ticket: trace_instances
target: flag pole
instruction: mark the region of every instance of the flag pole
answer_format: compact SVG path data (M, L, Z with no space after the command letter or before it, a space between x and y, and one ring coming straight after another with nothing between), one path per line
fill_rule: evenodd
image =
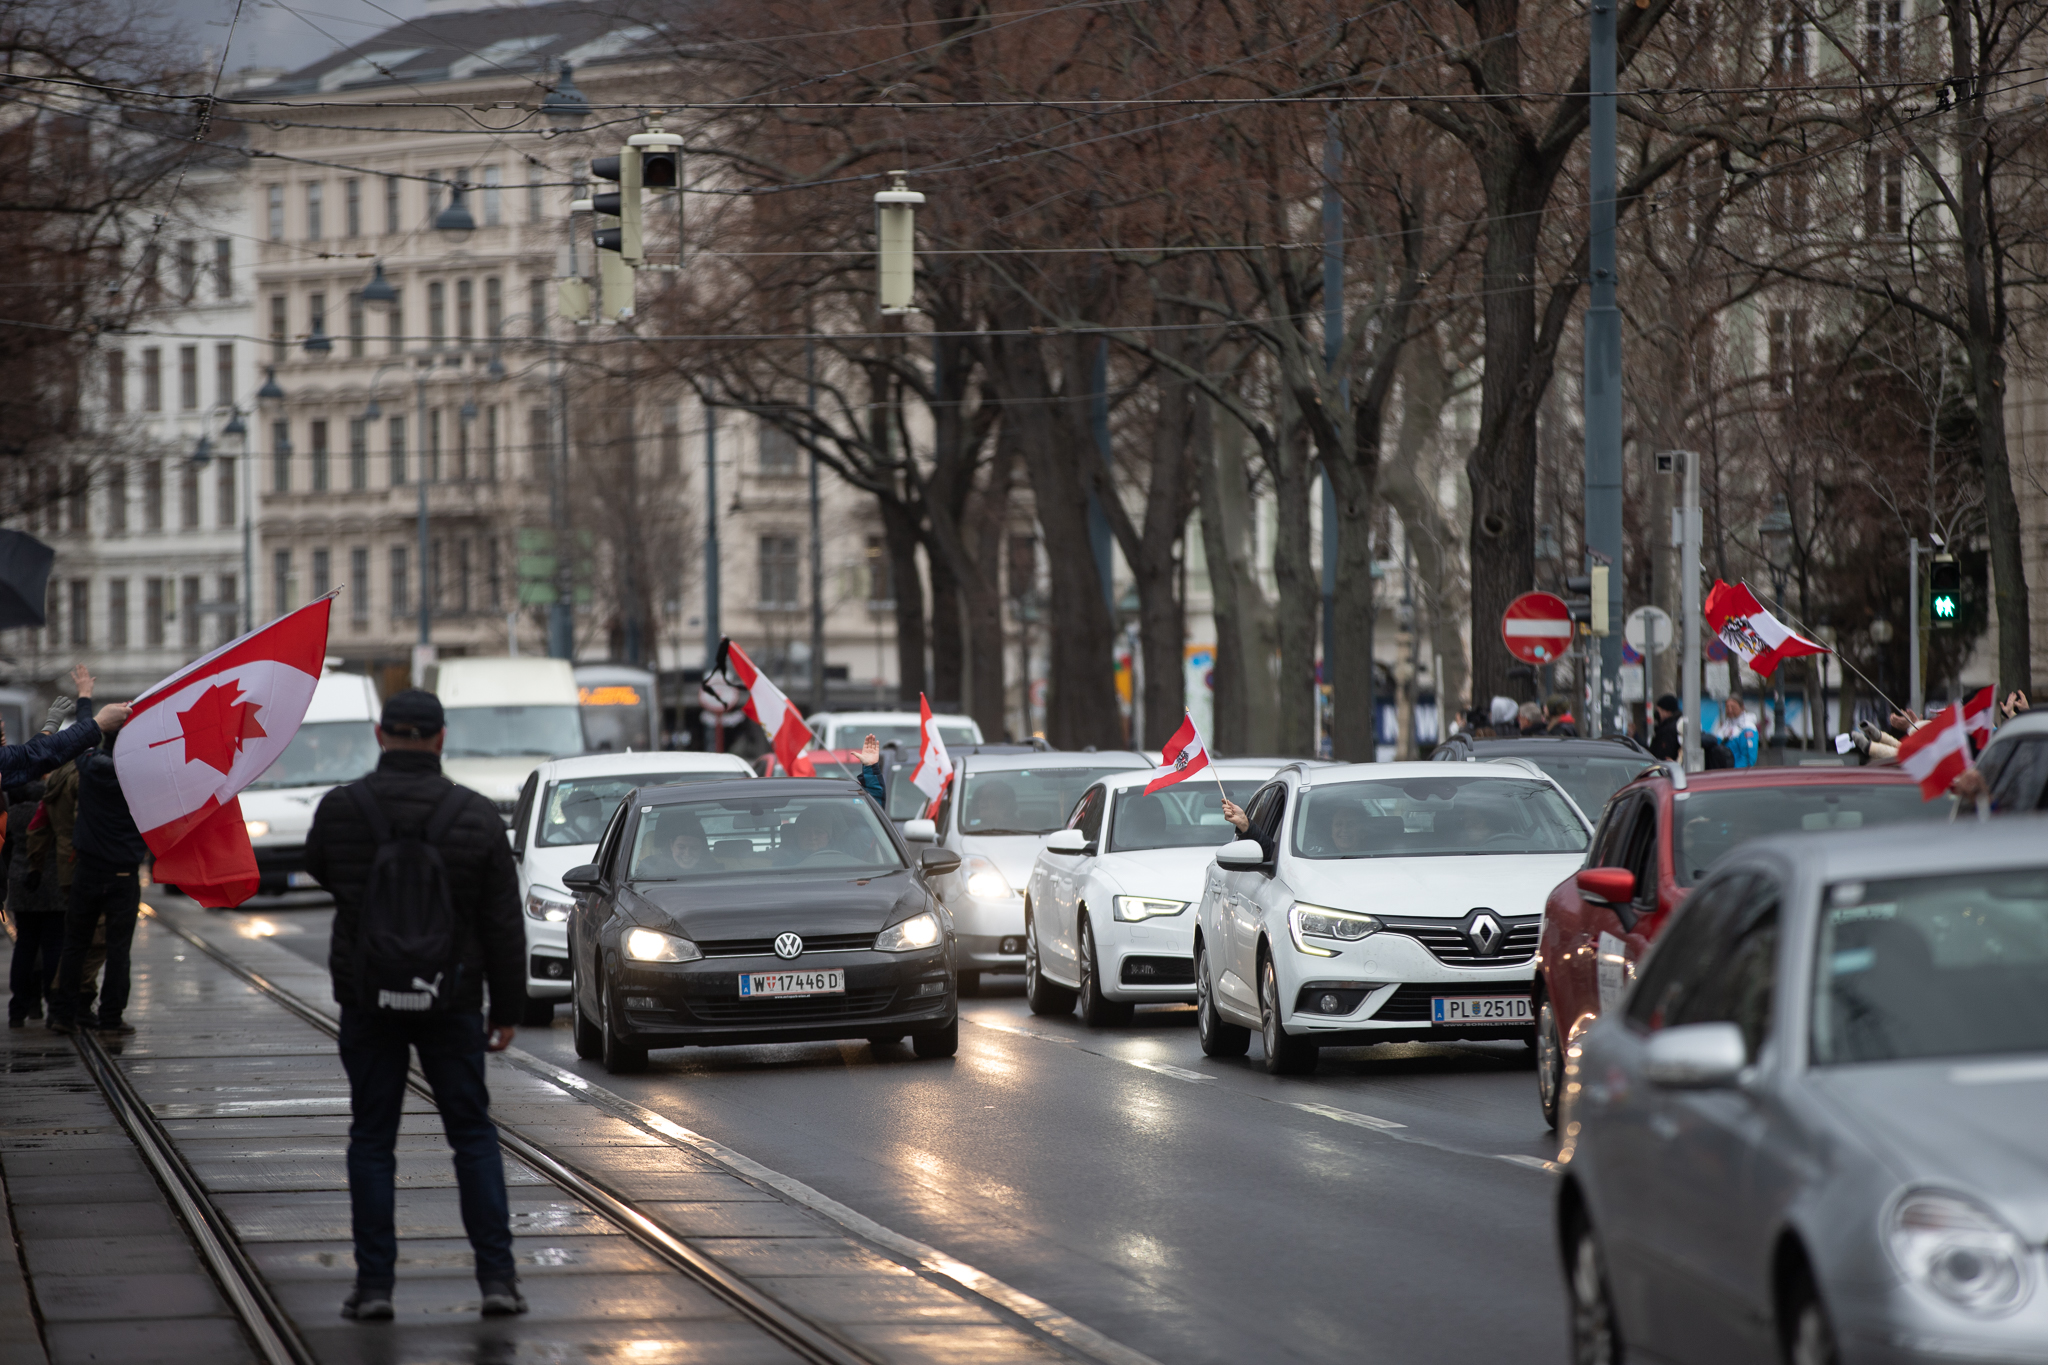
M1868 686L1887 706L1890 712L1899 712L1905 710L1896 703L1864 673L1856 667L1837 649L1830 648L1825 651L1835 657L1841 666L1853 673ZM1803 632L1807 638L1821 644L1816 633L1780 603L1780 608L1788 619ZM1743 588L1748 589L1747 580L1742 580Z
M1204 751L1212 777L1218 787L1220 800L1228 802L1228 798L1215 767L1215 757L1207 746L1206 737L1201 735L1198 725L1193 721L1191 711L1184 709L1184 717L1187 721L1190 729L1194 732Z

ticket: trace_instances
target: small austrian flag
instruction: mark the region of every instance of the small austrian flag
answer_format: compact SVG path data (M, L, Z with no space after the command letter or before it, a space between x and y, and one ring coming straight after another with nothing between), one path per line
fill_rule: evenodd
M1952 706L1938 713L1899 742L1898 764L1918 781L1925 800L1933 800L1945 794L1953 783L1967 769L1970 759L1969 729L1963 706Z
M809 760L800 756L813 737L797 708L775 684L756 667L740 647L728 638L721 642L712 672L723 672L735 684L748 692L744 706L747 715L757 723L768 738L778 761L789 776L812 777L815 771Z
M1210 759L1202 739L1190 715L1184 713L1183 723L1163 748L1161 765L1169 770L1148 783L1144 790L1148 794L1181 781L1208 767Z
M1746 667L1761 676L1769 676L1784 658L1830 652L1826 646L1790 631L1763 607L1746 585L1731 585L1717 579L1704 604L1704 614L1709 626L1723 643L1741 658Z
M1988 684L1964 704L1963 711L1966 727L1975 745L1981 749L1992 733L1995 689Z

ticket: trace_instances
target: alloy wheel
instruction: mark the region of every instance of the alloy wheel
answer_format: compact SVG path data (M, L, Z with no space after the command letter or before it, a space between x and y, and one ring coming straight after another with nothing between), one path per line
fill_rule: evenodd
M1208 957L1205 945L1198 944L1196 949L1195 968L1197 994L1197 1022L1198 1040L1205 1055L1212 1057L1242 1057L1249 1049L1250 1031L1242 1026L1223 1020L1217 1011L1209 971Z
M1563 1047L1557 1028L1553 1008L1546 995L1538 1009L1536 1042L1539 1101L1546 1123L1554 1128L1558 1121L1558 1108L1563 1086Z
M1837 1365L1839 1356L1824 1306L1808 1284L1798 1306L1788 1350L1790 1365Z
M1597 1241L1590 1227L1581 1225L1574 1240L1570 1274L1573 1365L1620 1365L1623 1356L1613 1314L1612 1302Z

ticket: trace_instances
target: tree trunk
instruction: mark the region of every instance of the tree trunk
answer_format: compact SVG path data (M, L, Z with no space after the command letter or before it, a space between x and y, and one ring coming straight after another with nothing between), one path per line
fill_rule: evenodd
M987 483L974 499L967 522L967 543L974 549L980 573L962 585L968 660L965 707L987 736L1000 736L1007 731L1005 695L1005 650L999 568L1007 543L1011 460L998 457L990 471Z
M877 497L890 567L895 620L898 680L897 703L914 709L926 684L926 641L923 591L917 556L919 530L915 514L901 501L886 497Z
M934 711L957 712L963 707L965 652L963 637L963 596L962 585L943 556L927 552L925 558L931 593L930 637L931 659L931 685L929 699Z
M1274 649L1273 616L1253 566L1254 536L1241 432L1233 426L1220 432L1209 421L1205 440L1195 448L1202 535L1209 576L1216 639L1213 672L1213 742L1222 756L1272 753L1274 697L1271 664Z
M1365 451L1376 446L1378 432L1358 432L1359 458L1324 461L1332 483L1341 530L1335 578L1334 627L1330 659L1326 660L1333 691L1332 737L1334 757L1342 762L1371 762L1376 758L1377 741L1374 657L1375 596L1372 574L1372 520L1377 461L1366 459Z
M1277 626L1279 661L1276 750L1281 755L1315 756L1315 647L1321 586L1311 560L1310 498L1314 487L1305 428L1289 411L1273 468L1277 508L1273 561L1278 595Z
M1426 610L1434 664L1433 674L1439 717L1439 738L1448 733L1449 721L1465 704L1469 676L1465 646L1465 627L1469 610L1469 590L1455 550L1461 518L1439 506L1423 466L1425 452L1439 431L1441 415L1450 397L1450 378L1435 355L1414 347L1403 376L1401 420L1394 457L1382 465L1378 491L1400 516L1415 563L1419 613Z
M1134 556L1126 549L1137 584L1143 671L1143 747L1161 749L1181 725L1186 708L1185 665L1186 621L1180 575L1182 547L1196 495L1193 451L1207 443L1205 429L1212 423L1210 403L1192 384L1167 378L1160 381L1159 409L1155 417L1144 523Z

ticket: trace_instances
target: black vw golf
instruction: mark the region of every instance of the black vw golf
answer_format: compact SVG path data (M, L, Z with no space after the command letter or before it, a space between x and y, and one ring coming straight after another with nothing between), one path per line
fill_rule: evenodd
M576 1051L618 1073L643 1068L650 1048L864 1038L878 1046L910 1039L919 1057L951 1057L958 1043L954 924L925 881L958 868L957 854L929 848L914 862L907 845L855 782L841 780L741 779L638 791L619 805L599 844L595 863L572 870L564 879L576 898L569 935Z

